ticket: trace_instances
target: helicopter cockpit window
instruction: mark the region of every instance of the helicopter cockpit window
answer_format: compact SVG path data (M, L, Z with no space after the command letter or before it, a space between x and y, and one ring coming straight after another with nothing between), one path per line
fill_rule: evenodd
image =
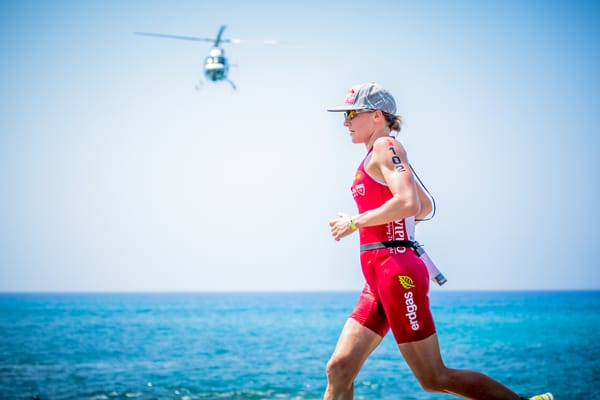
M222 68L219 68L215 69L206 69L205 72L205 76L209 79L213 81L216 81L221 80L226 78L226 73L224 69Z
M205 60L205 64L210 65L218 65L216 64L226 65L227 63L227 61L225 57L207 57Z

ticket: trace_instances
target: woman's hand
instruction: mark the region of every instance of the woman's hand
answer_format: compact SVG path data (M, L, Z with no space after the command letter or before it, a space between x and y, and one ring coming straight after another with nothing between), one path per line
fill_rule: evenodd
M332 236L333 236L334 240L338 241L342 238L349 235L357 230L351 226L352 217L349 215L343 213L339 213L339 217L335 219L329 221Z

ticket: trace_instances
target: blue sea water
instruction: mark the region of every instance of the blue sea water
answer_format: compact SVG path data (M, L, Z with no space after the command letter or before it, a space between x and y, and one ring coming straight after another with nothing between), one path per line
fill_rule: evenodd
M200 294L183 293L179 294L0 294L0 399L87 399L92 400L139 399L319 399L326 387L325 364L336 343L338 335L357 297L357 293L228 293ZM431 300L445 363L450 367L474 369L486 373L523 395L552 391L558 400L579 399L600 399L600 292L457 292L433 291ZM400 355L392 337L388 336L366 363L356 381L355 399L443 399L451 396L423 392Z

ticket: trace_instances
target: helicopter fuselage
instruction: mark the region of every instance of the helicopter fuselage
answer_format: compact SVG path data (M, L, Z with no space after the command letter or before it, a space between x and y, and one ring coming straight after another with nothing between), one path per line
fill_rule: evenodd
M227 59L224 54L224 49L217 47L213 47L210 51L209 55L205 58L204 63L204 72L207 79L214 82L227 79L228 69L229 71L229 65Z

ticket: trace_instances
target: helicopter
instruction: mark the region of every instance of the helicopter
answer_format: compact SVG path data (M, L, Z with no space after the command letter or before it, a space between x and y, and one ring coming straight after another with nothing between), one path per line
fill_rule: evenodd
M221 25L217 34L216 38L205 38L149 32L135 32L135 34L145 36L192 41L213 42L213 46L204 61L204 74L207 80L214 82L225 81L229 83L235 91L237 86L228 78L228 74L230 65L225 55L225 51L221 46L222 43L229 43L238 44L244 42L240 39L230 39L221 37L226 27L225 25ZM261 40L262 44L276 44L276 40ZM197 90L201 87L196 86ZM204 84L200 81L200 85Z

